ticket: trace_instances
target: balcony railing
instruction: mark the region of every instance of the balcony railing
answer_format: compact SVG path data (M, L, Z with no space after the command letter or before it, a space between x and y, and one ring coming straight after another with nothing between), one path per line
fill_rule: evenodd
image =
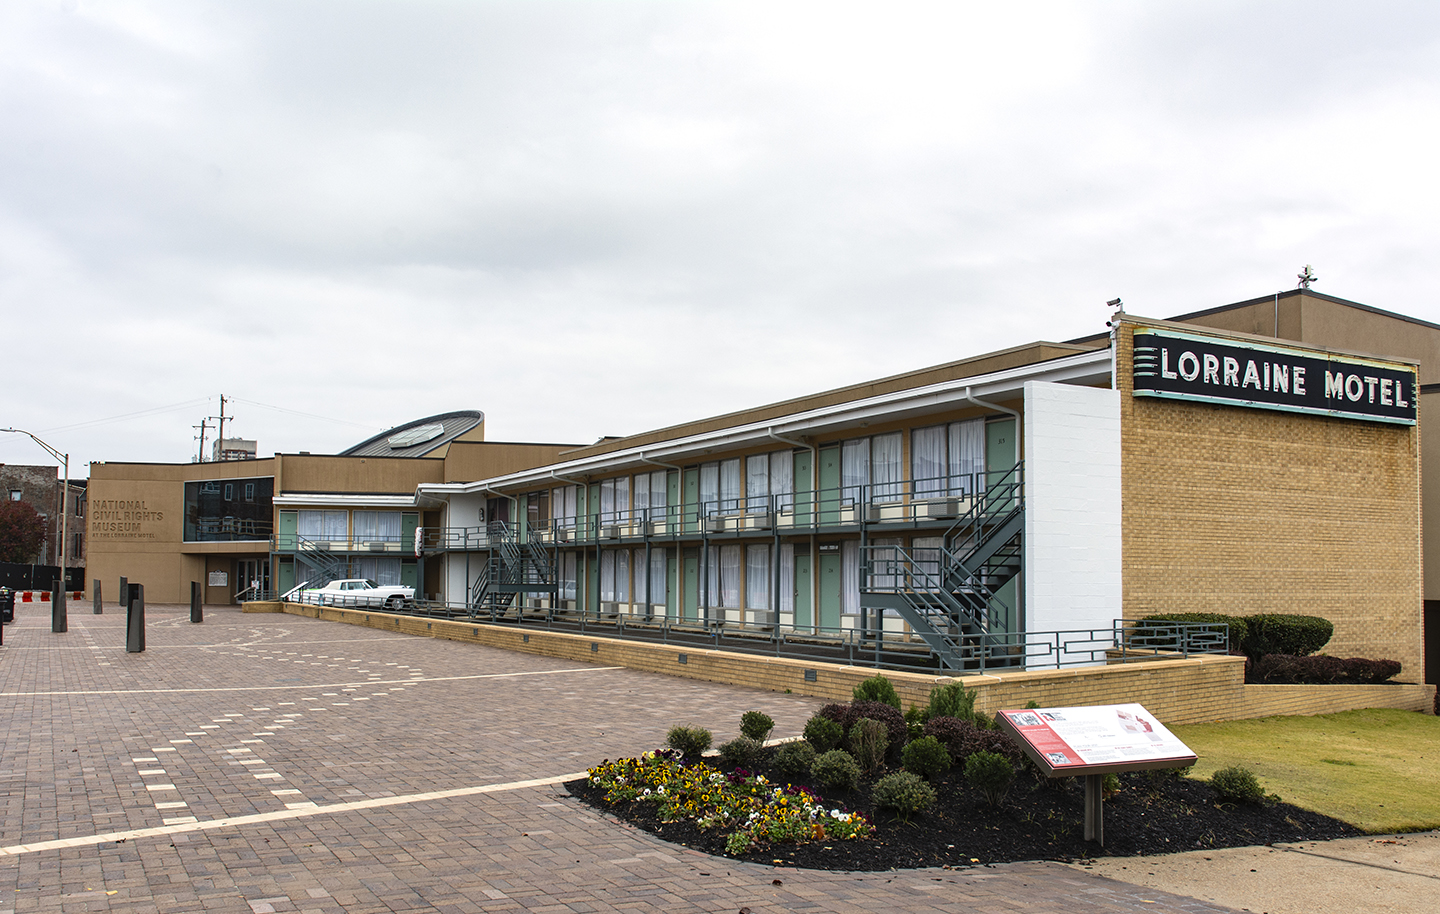
M706 499L684 504L603 510L572 517L557 517L526 523L528 537L551 545L594 544L609 541L801 534L864 526L876 531L943 530L981 506L985 511L997 503L996 488L1012 493L1020 483L1022 466L1018 465L1004 473L978 473L770 494ZM484 551L499 542L493 531L483 525L468 527L424 527L420 538L425 551Z
M273 538L272 547L275 552L298 553L386 553L394 554L413 553L414 537L404 537L399 535L361 534L306 535L280 533Z

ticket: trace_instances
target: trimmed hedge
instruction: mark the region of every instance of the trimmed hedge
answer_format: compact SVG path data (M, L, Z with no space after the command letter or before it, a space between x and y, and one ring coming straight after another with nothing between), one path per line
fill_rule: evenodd
M1247 621L1244 617L1215 613L1158 613L1144 616L1139 622L1208 624L1229 624L1229 649L1233 652L1239 652L1248 629Z
M1259 657L1272 654L1304 656L1316 653L1328 643L1333 634L1333 624L1327 620L1318 616L1263 614L1247 617L1247 632L1241 643L1242 650L1250 657Z
M1285 654L1270 654L1252 659L1247 665L1247 681L1254 683L1283 684L1376 684L1385 682L1401 672L1402 663L1387 659L1342 658L1326 656L1300 656Z
M1323 648L1333 635L1333 624L1321 617L1283 614L1260 614L1249 616L1238 616L1216 613L1160 613L1145 615L1139 622L1213 624L1229 624L1229 647L1232 653L1243 653L1252 658L1273 654L1306 655L1313 654Z

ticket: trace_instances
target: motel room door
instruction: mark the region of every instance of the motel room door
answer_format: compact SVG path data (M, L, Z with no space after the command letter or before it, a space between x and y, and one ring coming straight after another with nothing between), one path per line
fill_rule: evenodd
M797 552L794 556L794 591L793 600L794 628L802 630L810 630L813 624L812 603L811 557L808 553Z
M842 555L838 552L822 552L819 556L818 602L819 610L819 628L821 633L834 633L839 631L841 615Z

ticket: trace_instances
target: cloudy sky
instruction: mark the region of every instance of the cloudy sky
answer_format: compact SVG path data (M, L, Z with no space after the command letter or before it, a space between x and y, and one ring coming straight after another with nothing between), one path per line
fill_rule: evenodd
M70 455L75 476L96 460L189 461L198 424L232 396L230 433L259 440L260 452L332 452L413 418L454 409L483 409L490 439L585 443L1039 339L1061 340L1104 330L1106 300L1122 296L1130 312L1161 317L1294 288L1299 268L1313 263L1320 291L1440 322L1432 276L1440 241L1437 135L1440 131L1440 3L1406 3L743 3L10 0L0 5L0 309L4 346L0 424L27 428ZM0 463L45 462L29 440L0 434Z

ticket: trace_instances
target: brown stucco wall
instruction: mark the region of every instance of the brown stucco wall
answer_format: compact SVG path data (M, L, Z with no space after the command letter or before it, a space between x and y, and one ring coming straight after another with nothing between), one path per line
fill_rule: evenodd
M1401 660L1405 679L1423 682L1419 428L1247 408L1132 397L1131 363L1133 331L1151 322L1126 317L1117 334L1117 379L1122 395L1123 607L1127 619L1151 612L1295 613L1324 616L1336 626L1327 654Z

